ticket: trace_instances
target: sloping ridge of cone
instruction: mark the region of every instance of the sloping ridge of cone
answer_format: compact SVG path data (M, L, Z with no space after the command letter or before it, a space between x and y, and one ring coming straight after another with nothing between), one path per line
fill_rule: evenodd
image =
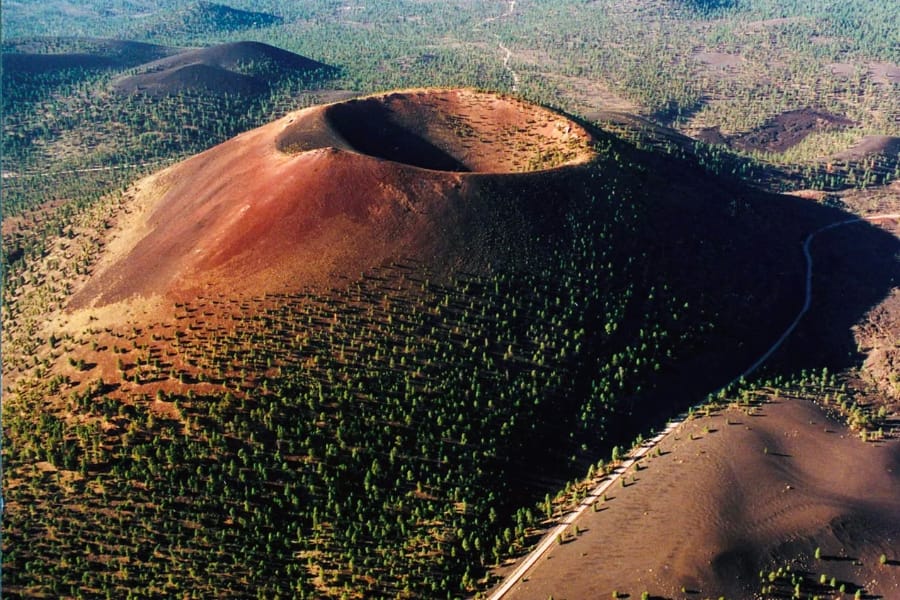
M264 91L268 86L268 80L280 73L298 73L318 71L324 74L335 72L334 68L309 58L264 43L243 41L227 43L204 48L186 50L140 65L137 73L121 77L113 83L113 89L125 94L139 93L155 95L171 95L193 90L209 94L252 95ZM257 65L249 70L243 69L241 65Z
M384 261L406 257L432 260L439 268L476 268L520 251L530 227L547 227L557 209L520 194L502 192L507 182L529 177L529 186L548 174L592 161L591 134L575 123L544 108L496 95L466 90L416 90L305 109L239 136L140 182L134 201L143 211L117 234L91 280L74 296L71 307L99 306L137 296L191 296L200 288L219 287L230 292L276 292L331 285L339 277L353 276Z

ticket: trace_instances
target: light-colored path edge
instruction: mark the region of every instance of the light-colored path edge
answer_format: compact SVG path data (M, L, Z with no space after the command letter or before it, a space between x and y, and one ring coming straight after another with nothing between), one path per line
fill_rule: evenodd
M548 531L538 544L502 582L490 592L486 600L501 600L555 543L558 536L564 536L574 522L590 507L621 477L640 459L650 452L670 434L687 420L690 411L686 411L667 423L663 430L630 452L622 462L593 490L586 496L576 508L563 517L559 524ZM783 333L766 352L743 372L719 390L724 389L753 373L775 353L794 331L811 306L812 300L812 280L814 263L810 249L813 240L820 234L842 226L866 222L870 223L890 219L900 219L900 213L895 213L854 218L833 223L815 230L806 237L802 245L806 265L804 305Z
M136 163L128 163L119 165L97 166L92 166L67 170L53 171L39 171L35 170L16 172L18 171L3 171L0 175L0 179L13 179L40 176L41 177L49 177L61 175L119 170L136 169L151 166L163 165L172 162L167 159L160 159L151 161Z

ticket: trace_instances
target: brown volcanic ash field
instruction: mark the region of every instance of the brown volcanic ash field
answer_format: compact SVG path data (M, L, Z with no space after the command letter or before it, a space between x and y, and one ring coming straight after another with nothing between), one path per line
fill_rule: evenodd
M590 161L589 134L580 126L550 111L506 98L471 91L398 93L303 110L244 134L173 167L144 182L138 201L144 208L121 233L101 271L75 299L74 306L111 303L132 296L188 293L210 283L237 292L304 288L328 282L338 275L358 275L360 271L401 255L423 258L436 254L471 268L498 259L518 242L503 235L530 229L529 218L512 226L518 209L502 212L497 203L472 204L466 192L476 174L524 172Z
M838 597L837 590L815 587L823 574L845 583L850 598L858 585L864 588L864 597L900 598L900 447L895 441L879 444L866 443L824 415L813 403L796 400L779 400L756 409L751 416L733 408L712 417L686 422L662 443L662 456L652 453L642 460L643 470L628 472L628 487L612 486L599 512L586 511L577 522L583 533L574 541L552 548L507 596L510 600L547 599L610 598L613 590L637 599L646 590L655 598L752 598L760 592L759 572L790 564L796 573L805 573L804 591L815 589L821 598ZM789 597L794 590L782 583L779 589L788 595L771 594L764 597ZM880 554L886 554L889 564L880 565ZM821 561L813 558L817 547L821 548Z

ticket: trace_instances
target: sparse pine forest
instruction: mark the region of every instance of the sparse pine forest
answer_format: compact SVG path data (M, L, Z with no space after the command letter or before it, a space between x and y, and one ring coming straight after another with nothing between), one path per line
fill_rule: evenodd
M816 190L838 205L841 192L887 185L900 178L900 143L854 151L863 140L900 137L900 13L881 0L835 3L759 0L526 0L484 3L399 0L363 3L247 1L223 4L139 1L90 3L72 15L53 2L3 6L2 181L3 528L2 587L10 595L52 597L456 598L488 588L491 568L528 550L566 502L584 496L586 484L566 484L631 442L648 420L631 419L653 400L658 385L720 325L711 298L702 306L676 294L641 243L654 199L635 190L638 151L662 155L709 174L775 191ZM129 185L141 177L302 107L378 90L456 85L498 91L565 111L625 141L599 145L606 158L573 203L564 234L545 241L546 253L477 272L438 273L413 256L353 276L334 289L236 298L213 294L171 303L172 318L137 327L60 324L69 296L94 273L116 221L131 214ZM299 73L265 61L240 63L234 72L267 82L257 94L186 92L156 95L115 91L116 83L179 49L255 40L322 62L327 68ZM888 410L866 404L827 372L785 384L785 394L817 399L867 441L881 441ZM758 581L763 594L834 593L836 585L776 568ZM751 211L729 196L735 214ZM796 110L807 120L779 121Z
M131 330L93 329L48 340L50 354L41 358L7 341L9 366L32 372L7 400L5 416L7 474L24 481L7 492L7 501L22 507L56 503L55 511L18 510L6 518L4 580L9 589L56 595L168 595L185 591L266 597L454 596L475 592L488 567L524 551L544 518L541 464L563 465L562 480L582 474L585 460L607 450L617 419L635 408L633 400L652 390L654 380L705 327L665 287L648 287L636 275L643 258L622 256L642 208L623 191L607 185L605 197L593 199L572 215L567 243L556 243L545 261L514 272L498 270L491 277L460 273L444 281L410 258L382 267L325 294L246 298L204 297L174 306L174 320Z
M126 29L113 18L91 21L92 33L179 47L256 39L342 69L336 81L314 76L281 82L268 96L249 103L243 99L175 98L162 101L119 97L108 92L109 82L125 68L135 67L133 56L151 54L148 48L109 51L95 42L35 36L31 21L5 20L4 52L100 54L112 64L26 73L4 69L5 170L61 170L76 157L91 165L145 161L191 154L313 100L297 93L325 86L362 93L413 86L468 86L516 93L529 100L604 121L617 112L635 112L694 136L701 130L715 127L726 136L745 135L788 110L809 109L848 119L852 125L838 129L811 128L788 154L730 144L711 154L711 163L729 162L736 153L761 166L756 171L787 171L789 188L810 187L833 189L877 183L897 177L897 148L866 158L829 160L867 135L898 135L897 14L878 1L845 3L821 14L804 5L758 1L742 3L635 2L631 3L523 3L506 15L502 6L443 3L385 2L335 11L329 1L282 7L255 3L256 10L280 16L281 22L248 19L246 29L220 25L214 16L223 7L201 3L186 12L210 15L206 32L174 25L159 33L142 20ZM55 28L50 22L41 33L69 34L70 29ZM748 168L735 173L751 180L756 172ZM174 22L182 11L169 15Z

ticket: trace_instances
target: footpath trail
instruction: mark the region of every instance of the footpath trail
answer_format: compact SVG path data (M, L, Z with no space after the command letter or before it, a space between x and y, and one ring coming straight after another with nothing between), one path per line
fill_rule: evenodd
M514 54L501 40L499 34L495 34L499 48L504 54L503 65L504 69L508 72L513 82L512 91L516 93L519 89L520 78L517 72L510 67L509 63ZM501 14L488 18L481 22L479 26L502 19L511 17L515 10L517 0L507 0L507 10Z
M496 16L485 19L482 23L483 24L499 20L499 19L508 17L512 15L515 9L516 3L517 0L507 0L507 11Z
M565 534L574 522L641 458L652 450L687 419L687 413L683 413L668 423L662 431L633 451L572 511L565 516L557 525L547 532L539 543L503 581L487 596L488 600L501 600L556 542L557 537ZM777 351L793 332L808 311L812 303L812 285L814 262L810 249L812 242L818 235L839 227L866 222L873 223L885 220L900 220L900 213L894 213L855 218L830 224L811 233L805 238L802 247L806 263L805 284L805 297L803 306L794 319L783 333L762 356L729 383L725 387L753 373Z
M513 55L512 51L501 42L498 42L500 49L505 52L505 56L503 62L504 67L510 75L513 81L512 90L514 92L518 92L520 80L518 73L512 69L509 65L510 60Z

